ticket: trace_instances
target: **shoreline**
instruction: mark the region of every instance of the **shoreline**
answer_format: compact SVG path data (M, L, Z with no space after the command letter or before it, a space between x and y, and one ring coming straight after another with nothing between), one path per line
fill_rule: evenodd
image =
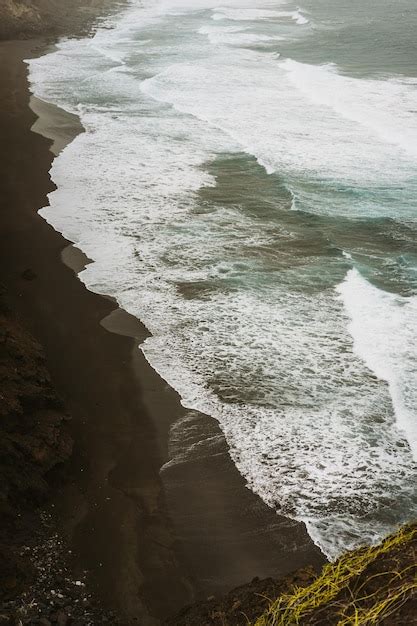
M53 504L75 554L75 568L87 569L99 597L134 623L156 624L193 601L225 592L255 577L281 576L309 564L319 568L326 561L308 536L303 524L278 516L245 486L245 482L231 461L224 438L215 419L183 408L179 397L151 367L137 345L148 333L140 322L116 306L109 298L89 292L76 275L87 259L38 215L37 210L47 204L46 194L54 189L48 174L52 160L51 140L57 152L83 129L74 117L37 99L38 121L29 107L30 95L23 58L29 56L33 46L43 49L43 41L1 43L9 85L2 86L1 100L13 105L2 108L2 120L8 145L2 160L8 182L1 225L3 246L1 250L2 276L13 308L44 346L53 380L73 417L71 431L76 444L68 484ZM202 444L200 456L179 464L167 464L170 426L188 415ZM28 268L37 276L30 282L18 278Z

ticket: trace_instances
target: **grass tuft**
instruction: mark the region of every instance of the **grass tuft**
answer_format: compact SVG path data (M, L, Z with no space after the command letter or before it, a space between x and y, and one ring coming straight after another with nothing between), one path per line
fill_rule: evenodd
M325 566L321 575L308 587L294 587L291 592L281 596L271 604L265 613L255 622L255 626L285 626L302 624L310 621L320 623L320 614L325 611L333 616L332 623L342 626L367 626L380 623L399 609L417 590L417 563L414 562L400 571L396 568L368 575L364 574L367 569L380 559L387 560L401 547L411 543L417 536L417 527L407 525L377 546L366 547L347 553L336 562Z

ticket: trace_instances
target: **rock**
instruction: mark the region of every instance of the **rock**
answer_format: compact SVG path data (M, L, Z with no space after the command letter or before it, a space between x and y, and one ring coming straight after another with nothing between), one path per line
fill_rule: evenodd
M66 626L68 622L68 615L63 611L58 611L58 612L56 615L56 622L58 625L59 626Z
M29 267L28 269L24 270L21 275L22 278L28 281L30 281L34 280L37 276Z
M75 588L71 588L67 590L67 595L73 600L78 599L80 594L80 593L79 589Z
M6 578L5 582L4 580L4 585L7 590L11 590L16 588L18 583L16 577L11 576L11 577Z

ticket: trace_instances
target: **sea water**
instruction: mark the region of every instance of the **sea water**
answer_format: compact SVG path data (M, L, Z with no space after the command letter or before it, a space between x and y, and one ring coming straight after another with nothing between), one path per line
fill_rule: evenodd
M277 0L131 0L118 14L104 20L88 38L61 40L54 51L29 63L34 94L80 116L86 132L78 136L53 163L51 174L57 188L40 214L94 260L79 276L92 291L113 295L121 306L141 319L153 335L140 346L151 365L180 393L184 405L216 417L229 443L231 457L253 491L278 512L305 522L312 538L330 558L362 543L376 541L404 522L417 517L417 91L417 6L414 0L350 0L303 0L303 5Z

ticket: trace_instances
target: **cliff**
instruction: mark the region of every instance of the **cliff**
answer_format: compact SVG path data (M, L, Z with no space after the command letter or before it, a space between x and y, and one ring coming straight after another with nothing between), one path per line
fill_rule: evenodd
M38 507L46 502L59 467L70 457L72 450L72 441L64 425L68 418L61 401L54 390L46 366L42 349L32 336L21 326L0 299L0 517L2 521L0 527L0 601L12 598L21 592L30 577L31 566L22 555L22 546L35 537L40 527Z
M18 38L27 38L47 34L59 34L70 24L73 29L84 25L88 22L89 12L93 16L103 9L107 5L118 5L110 0L0 0L0 40Z

